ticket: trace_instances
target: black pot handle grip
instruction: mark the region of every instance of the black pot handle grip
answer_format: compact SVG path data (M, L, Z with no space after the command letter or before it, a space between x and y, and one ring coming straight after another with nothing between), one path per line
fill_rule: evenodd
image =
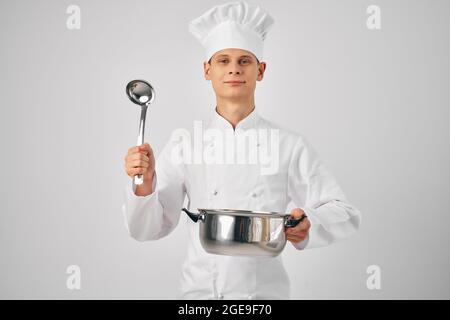
M290 228L297 226L298 224L306 218L307 218L307 215L305 213L298 219L296 219L288 218L285 223L285 227Z

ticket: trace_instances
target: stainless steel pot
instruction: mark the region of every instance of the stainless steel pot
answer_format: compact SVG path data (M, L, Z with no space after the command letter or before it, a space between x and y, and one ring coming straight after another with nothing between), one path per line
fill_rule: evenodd
M209 253L224 255L241 256L278 256L284 248L286 244L285 228L294 227L307 217L305 214L299 219L292 219L289 214L282 213L226 209L198 209L199 213L193 213L184 208L182 210L195 222L200 222L200 227L199 234L202 247Z

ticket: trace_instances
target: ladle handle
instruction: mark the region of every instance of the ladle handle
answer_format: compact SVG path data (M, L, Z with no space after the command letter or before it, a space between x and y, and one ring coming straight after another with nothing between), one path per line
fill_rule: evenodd
M146 116L147 106L142 106L141 111L141 116L139 126L139 135L137 141L137 146L143 145L144 141L145 121ZM136 185L140 185L144 183L143 174L139 174L134 177L134 182Z
M143 184L143 175L141 174L139 174L134 176L134 183L135 185L139 185ZM143 136L139 135L138 139L137 146L139 146L143 144Z
M140 175L136 175L134 178L134 181L135 185L139 185L143 184L143 176L142 174L138 174Z

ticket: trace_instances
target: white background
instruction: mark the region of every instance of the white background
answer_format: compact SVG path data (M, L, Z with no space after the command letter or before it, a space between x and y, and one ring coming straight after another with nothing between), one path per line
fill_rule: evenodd
M69 299L168 299L176 297L179 275L186 248L186 216L168 237L155 242L138 243L127 235L121 210L125 186L130 180L123 168L125 152L136 142L140 112L125 96L125 85L134 78L147 79L156 88L156 100L148 111L145 137L158 154L174 129L193 127L193 121L207 117L216 105L212 86L202 78L203 49L188 32L187 23L221 1L130 1L0 1L0 128L1 132L0 273L0 298ZM349 201L362 211L362 228L354 237L329 247L299 252L288 244L282 255L292 282L292 299L373 299L450 298L449 199L449 50L448 1L279 1L248 1L258 3L274 17L276 23L267 37L265 49L266 73L264 80L257 84L256 105L260 115L302 134L311 142L342 187ZM67 8L71 3L81 7L81 30L70 30L66 28ZM381 30L368 30L366 9L371 3L381 7ZM66 269L70 264L81 267L81 290L68 290ZM366 268L377 264L381 269L381 290L368 290Z

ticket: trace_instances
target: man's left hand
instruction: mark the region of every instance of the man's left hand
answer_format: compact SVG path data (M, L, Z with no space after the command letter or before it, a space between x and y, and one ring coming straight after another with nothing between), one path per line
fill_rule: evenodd
M290 228L286 228L286 236L287 240L292 242L293 243L297 243L302 241L306 239L309 233L309 230L311 226L310 222L308 218L306 218L296 226ZM292 209L291 216L291 217L295 219L299 219L304 213L303 209L298 208Z

